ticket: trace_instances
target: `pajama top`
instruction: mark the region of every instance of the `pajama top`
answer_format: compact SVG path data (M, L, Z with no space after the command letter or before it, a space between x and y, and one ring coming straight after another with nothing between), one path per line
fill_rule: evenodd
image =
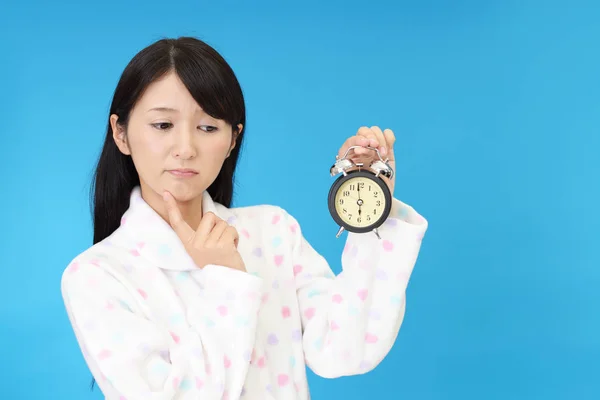
M298 222L282 208L270 205L228 208L213 201L207 191L203 195L203 212L212 212L236 228L240 235L238 249L247 268L245 272L218 265L196 266L171 227L143 199L137 186L131 193L129 207L122 218L120 226L112 235L81 253L70 262L62 276L61 287L66 310L84 358L106 399L115 400L218 399L305 400L310 398L305 367L322 377L332 378L366 373L376 367L389 352L398 334L405 313L405 291L427 229L427 221L410 206L394 198L391 215L379 230L381 240L373 233L348 233L341 258L342 270L336 277L325 259L305 240Z

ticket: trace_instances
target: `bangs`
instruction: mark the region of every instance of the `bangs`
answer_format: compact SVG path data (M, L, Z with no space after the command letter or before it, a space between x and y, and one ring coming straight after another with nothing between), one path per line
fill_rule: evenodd
M172 67L191 95L205 112L214 118L225 121L234 127L241 123L245 125L244 116L244 107L242 91L238 81L233 71L226 62L219 54L208 49L194 49L178 47L174 49L171 55Z

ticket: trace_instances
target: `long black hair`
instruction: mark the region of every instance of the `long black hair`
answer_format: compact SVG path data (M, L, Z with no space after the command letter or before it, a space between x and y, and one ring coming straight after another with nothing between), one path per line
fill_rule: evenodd
M234 176L243 137L242 132L237 131L238 124L242 124L244 132L246 125L246 114L244 98L240 85L231 67L215 49L201 40L192 37L163 38L146 47L134 56L123 71L114 93L108 118L105 140L96 166L90 195L92 204L93 224L93 243L96 244L109 236L119 227L121 218L129 206L130 195L133 188L140 184L138 176L131 157L120 152L115 143L109 116L115 113L118 117L118 124L126 128L133 108L148 86L153 82L170 72L176 73L191 95L206 113L217 119L224 120L232 126L234 135L237 135L236 145L224 163L216 179L207 189L214 201L227 207L231 205L233 196Z

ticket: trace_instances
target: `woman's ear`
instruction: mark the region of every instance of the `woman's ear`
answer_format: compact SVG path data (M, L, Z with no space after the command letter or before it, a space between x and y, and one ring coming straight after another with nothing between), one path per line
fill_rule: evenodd
M235 147L237 143L237 139L238 137L241 133L243 129L243 125L238 123L237 128L238 129L233 129L232 132L232 140L230 148L226 158L228 158Z
M125 129L118 121L118 115L114 114L110 116L110 122L114 141L117 146L122 153L126 155L131 155L131 153L127 140Z

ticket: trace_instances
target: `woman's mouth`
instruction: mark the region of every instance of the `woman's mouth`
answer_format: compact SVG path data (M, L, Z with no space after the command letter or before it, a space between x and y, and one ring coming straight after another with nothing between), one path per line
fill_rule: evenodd
M187 178L192 177L198 174L198 172L192 169L172 169L167 171L168 172L172 175L179 178Z

